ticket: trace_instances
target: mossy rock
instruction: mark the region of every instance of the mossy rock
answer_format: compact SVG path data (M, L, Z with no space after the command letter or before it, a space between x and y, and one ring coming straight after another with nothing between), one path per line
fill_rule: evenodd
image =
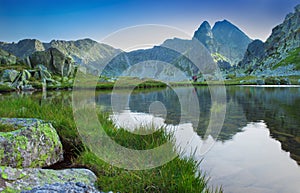
M0 168L0 192L15 192L13 193L34 189L32 188L43 186L47 184L63 183L68 182L79 182L87 184L92 186L95 182L97 178L94 173L87 169L73 169L57 170L34 168L29 168L21 169L2 166Z
M53 165L53 164L63 160L63 150L61 142L58 135L56 131L51 124L38 119L26 118L0 118L0 123L3 124L15 126L19 128L19 129L9 132L0 132L0 165L4 166L8 166L16 168L28 168L43 167Z

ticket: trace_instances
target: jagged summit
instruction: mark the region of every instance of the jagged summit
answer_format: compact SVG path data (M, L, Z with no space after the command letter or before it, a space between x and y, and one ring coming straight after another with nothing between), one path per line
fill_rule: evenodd
M215 56L220 56L215 58L216 61L222 63L226 62L229 63L225 66L229 67L233 65L237 65L238 63L243 57L248 45L252 40L243 32L237 27L233 24L227 20L217 21L214 25L212 29L210 25L207 21L203 22L198 29L194 34L194 38L196 38ZM226 60L223 59L226 58Z

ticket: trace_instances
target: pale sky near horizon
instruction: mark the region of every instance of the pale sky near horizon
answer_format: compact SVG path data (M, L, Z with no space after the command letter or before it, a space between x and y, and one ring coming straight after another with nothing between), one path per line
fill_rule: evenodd
M137 25L150 24L156 24L172 26L180 29L192 36L203 21L207 20L212 26L217 21L227 19L242 30L252 39L260 39L264 41L270 35L272 28L281 23L287 14L294 11L294 7L299 3L299 0L209 0L154 0L150 1L138 0L91 0L87 1L77 0L29 0L25 1L21 0L0 0L0 24L1 28L0 41L11 42L16 42L24 38L38 39L44 42L48 42L54 39L73 40L78 39L89 38L100 41L105 37L114 32L123 28Z

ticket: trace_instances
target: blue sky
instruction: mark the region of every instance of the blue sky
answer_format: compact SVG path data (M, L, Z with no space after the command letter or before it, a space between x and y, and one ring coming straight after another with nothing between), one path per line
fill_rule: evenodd
M293 11L294 7L300 0L196 0L153 0L149 1L143 0L56 0L0 0L0 24L1 28L0 41L15 42L25 38L35 38L47 42L53 39L63 39L68 40L86 38L88 37L99 41L110 33L125 27L144 24L157 24L170 25L183 30L187 33L192 35L194 32L204 20L208 20L212 26L215 21L226 19L230 21L237 26L253 39L260 39L265 40L269 35L273 27L282 22L286 14Z

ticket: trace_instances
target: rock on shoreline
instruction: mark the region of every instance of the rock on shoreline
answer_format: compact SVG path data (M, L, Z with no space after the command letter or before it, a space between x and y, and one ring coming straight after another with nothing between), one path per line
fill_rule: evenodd
M57 170L34 168L29 168L21 169L1 166L0 169L1 176L0 179L0 192L4 191L21 192L21 191L26 192L33 192L36 190L48 187L48 190L51 190L51 187L63 187L74 188L79 185L84 185L92 190L96 190L93 185L97 178L94 173L87 169L73 169ZM50 184L54 185L49 187L49 183ZM33 190L31 191L25 191L27 190Z
M26 168L43 167L52 165L58 162L63 160L63 148L60 140L58 135L56 131L51 124L38 119L26 118L0 118L0 124L6 124L11 125L18 128L17 130L9 132L0 132L0 166L8 166L16 168Z

